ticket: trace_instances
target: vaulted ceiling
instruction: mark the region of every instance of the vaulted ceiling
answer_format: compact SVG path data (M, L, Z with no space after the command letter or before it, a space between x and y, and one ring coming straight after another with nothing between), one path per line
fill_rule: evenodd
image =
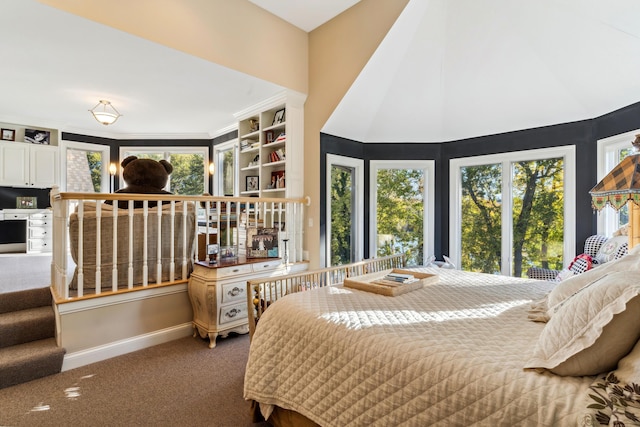
M503 0L411 0L324 127L323 132L365 142L439 142L548 125L596 117L640 100L640 3L633 0L541 0L526 3ZM233 114L279 92L284 88L30 0L3 0L0 5L2 16L0 54L0 122L39 124L97 136L102 130L86 111L101 98L124 99L129 106L114 132L125 134L206 137L234 123ZM355 4L359 0L250 0L308 32Z

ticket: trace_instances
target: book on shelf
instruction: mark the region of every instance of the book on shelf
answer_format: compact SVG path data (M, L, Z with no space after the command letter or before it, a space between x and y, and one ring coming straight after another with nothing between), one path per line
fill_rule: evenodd
M286 141L286 135L283 131L274 141L274 143L277 143Z

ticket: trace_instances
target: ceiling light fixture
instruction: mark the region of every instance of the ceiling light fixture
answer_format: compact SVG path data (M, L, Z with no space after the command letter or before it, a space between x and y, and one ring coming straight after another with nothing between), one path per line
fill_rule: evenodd
M114 123L121 115L113 106L109 101L104 100L100 100L99 102L93 109L89 110L97 121L104 125L109 125Z

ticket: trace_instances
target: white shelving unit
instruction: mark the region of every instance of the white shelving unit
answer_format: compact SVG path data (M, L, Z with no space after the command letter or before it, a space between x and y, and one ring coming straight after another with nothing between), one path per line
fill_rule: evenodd
M303 156L304 150L303 133L303 108L305 96L297 93L287 92L286 93L266 101L260 105L236 115L238 122L240 195L283 198L303 197Z

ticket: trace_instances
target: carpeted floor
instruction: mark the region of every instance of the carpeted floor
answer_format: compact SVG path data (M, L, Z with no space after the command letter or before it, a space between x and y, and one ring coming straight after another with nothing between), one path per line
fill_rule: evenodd
M208 340L188 337L37 380L0 390L0 426L223 426L267 426L266 423L252 424L249 412L249 403L243 400L243 382L249 347L249 335L238 335L219 340L215 349L208 349Z
M2 254L0 257L0 293L10 292L27 289L50 286L51 280L51 255L14 255Z

